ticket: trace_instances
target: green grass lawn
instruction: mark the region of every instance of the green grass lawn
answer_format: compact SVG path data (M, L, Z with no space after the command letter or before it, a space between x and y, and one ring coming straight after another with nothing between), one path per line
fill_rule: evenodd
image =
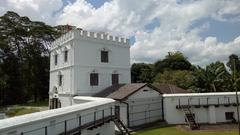
M29 108L21 107L19 108L12 108L5 114L9 117L18 116L31 113L38 112L41 110L34 108Z
M151 129L147 129L142 131L140 131L133 135L237 135L237 131L186 131L182 129L180 129L174 126L169 126L167 127L163 127Z
M1 108L0 106L0 111L5 112L8 117L12 117L26 114L42 111L46 109L47 106L48 108L48 100L44 100L46 101L40 101L36 103L32 102L25 103L23 104L19 104L3 107Z
M39 101L35 103L33 102L26 103L24 104L20 104L20 106L26 106L37 107L48 106L49 101L47 100L42 100L44 101Z

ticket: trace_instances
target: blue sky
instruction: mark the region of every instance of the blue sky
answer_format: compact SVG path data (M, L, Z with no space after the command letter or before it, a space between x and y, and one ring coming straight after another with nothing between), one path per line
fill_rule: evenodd
M95 31L102 31L107 32L113 35L126 37L130 39L131 47L131 62L153 62L166 56L168 52L177 51L181 51L194 64L203 66L212 62L219 61L227 62L228 56L234 53L240 56L240 4L239 0L153 0L146 0L142 1L138 0L26 0L22 1L10 0L0 0L0 15L3 15L6 11L10 10L14 11L23 16L28 16L31 20L38 21L42 21L53 26L57 25L68 24L77 26L86 30Z
M85 0L90 3L96 8L98 8L102 6L105 2L106 2L111 0ZM66 5L68 2L74 3L76 0L63 0Z
M240 22L236 22L218 21L214 20L210 18L205 18L200 20L199 20L193 23L191 27L193 28L196 27L203 25L204 23L208 23L209 24L209 28L205 31L201 33L200 34L201 37L204 38L211 36L212 37L216 37L218 38L220 42L228 42L232 40L240 35Z
M197 27L203 25L204 23L208 23L210 25L209 29L199 34L203 38L210 37L208 36L216 37L218 38L220 42L228 42L232 40L240 35L240 22L227 22L217 21L210 18L205 18L194 22L191 27L192 28ZM160 22L156 18L149 22L149 24L145 25L145 29L148 31L152 31L155 28L159 26L160 26ZM104 3L109 1L111 0L85 0L88 2L96 8L97 8L101 7ZM134 44L135 40L134 36L130 36L131 44ZM66 5L68 1L69 2L73 3L77 0L64 0L64 1ZM231 17L231 15L227 15L230 17ZM178 2L180 2L179 0Z

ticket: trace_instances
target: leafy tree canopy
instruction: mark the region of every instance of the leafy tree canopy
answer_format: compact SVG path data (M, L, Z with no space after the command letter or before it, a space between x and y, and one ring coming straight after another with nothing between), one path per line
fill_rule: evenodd
M162 60L158 60L158 61L154 63L154 71L155 73L162 72L166 69L177 70L192 70L192 66L190 62L187 59L182 53L177 51L178 52L169 52L167 56Z

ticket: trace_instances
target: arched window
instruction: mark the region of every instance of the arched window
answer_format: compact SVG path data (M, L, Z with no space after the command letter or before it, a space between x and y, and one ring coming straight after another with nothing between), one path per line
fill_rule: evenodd
M52 109L61 108L61 103L59 99L58 98L57 94L58 94L57 88L58 87L54 86L52 91L53 95L53 97L49 99L49 108Z
M65 63L68 62L69 56L69 49L66 47L64 47L63 52L63 58Z
M57 88L58 87L54 86L52 92L54 94L58 94Z
M53 57L54 65L56 66L58 63L58 55L57 51L55 51L52 56Z
M63 76L60 70L58 73L58 85L61 86L62 86L63 82Z

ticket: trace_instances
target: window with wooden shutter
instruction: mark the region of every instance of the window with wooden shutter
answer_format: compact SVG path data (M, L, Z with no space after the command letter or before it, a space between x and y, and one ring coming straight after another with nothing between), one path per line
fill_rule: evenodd
M117 74L112 74L112 85L117 84L119 84L119 75Z
M67 62L68 60L68 50L64 51L64 62Z
M62 86L63 75L59 75L59 86Z
M98 78L98 73L91 73L90 76L90 85L93 86L97 86L98 84L99 79Z
M108 63L109 60L108 55L108 51L101 51L101 62L106 63Z
M58 55L56 55L58 54L54 55L54 62L56 66L58 62Z

